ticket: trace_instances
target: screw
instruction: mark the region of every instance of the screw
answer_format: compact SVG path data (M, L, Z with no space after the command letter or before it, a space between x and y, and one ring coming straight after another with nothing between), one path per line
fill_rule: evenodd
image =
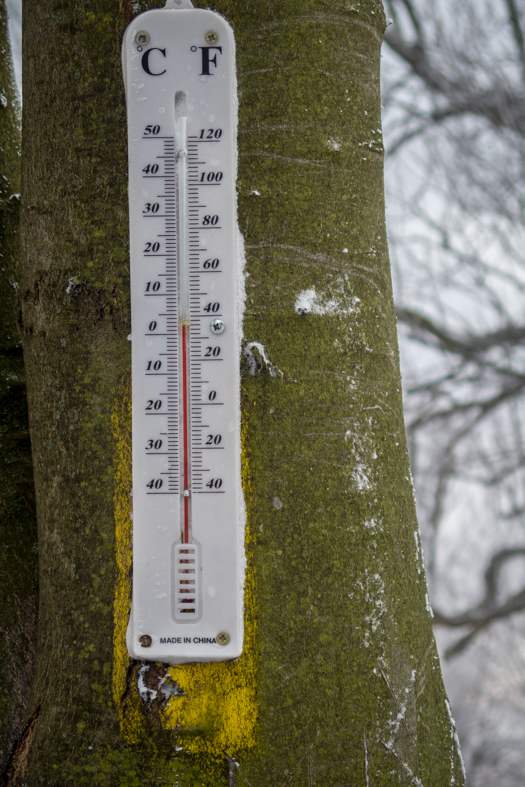
M204 35L205 41L209 44L216 44L218 40L218 35L216 31L209 31Z
M230 640L230 637L228 633L224 632L220 632L217 636L217 643L222 646L224 646L228 644Z
M150 647L152 644L152 640L151 636L147 635L143 635L139 638L139 642L140 642L142 647Z
M212 332L217 335L223 333L225 329L225 323L220 319L215 319L211 321L210 327Z
M136 44L141 45L147 45L150 41L150 35L145 31L138 31L135 37L135 40Z

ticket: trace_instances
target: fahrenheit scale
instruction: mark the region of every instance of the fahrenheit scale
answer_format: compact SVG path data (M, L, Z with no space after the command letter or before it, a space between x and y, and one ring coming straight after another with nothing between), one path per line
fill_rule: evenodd
M132 325L133 527L133 601L126 643L132 657L174 663L223 660L238 657L242 649L243 513L240 481L239 350L237 291L235 172L236 168L236 90L233 34L227 22L214 12L192 8L189 0L171 0L171 7L141 13L128 27L122 47L128 118Z

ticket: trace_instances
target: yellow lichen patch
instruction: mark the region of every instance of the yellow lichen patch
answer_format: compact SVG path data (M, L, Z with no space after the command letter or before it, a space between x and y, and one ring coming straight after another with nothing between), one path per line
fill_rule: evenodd
M248 527L246 533L247 568L245 582L245 625L243 654L237 661L175 665L168 672L184 692L183 696L172 696L161 714L164 728L176 730L186 751L208 754L215 758L223 758L223 749L237 753L255 747L256 704L255 645L256 623L254 581L252 553L253 546ZM140 710L134 702L136 692L129 692L126 683L126 675L129 662L125 638L131 602L131 585L130 572L132 560L131 492L132 484L131 443L131 399L129 385L117 392L112 418L112 427L115 443L114 497L117 575L114 605L114 641L113 696L119 716L121 734L129 744L140 743L144 733ZM249 465L246 449L246 419L243 420L241 464L244 493L247 498L250 490ZM122 697L130 695L124 704Z
M185 665L174 665L170 670L171 677L185 693L184 696L172 696L163 713L166 728L176 729L182 738L181 743L186 751L208 754L219 757L225 749L237 752L255 747L256 708L255 637L253 574L249 567L245 587L245 635L243 653L237 661L210 663L197 663Z
M181 737L181 743L185 750L194 753L204 753L220 758L224 750L235 752L254 748L256 743L257 704L256 699L256 661L255 656L256 622L255 587L253 563L253 540L248 526L246 532L246 544L247 566L245 584L245 624L243 653L238 660L228 662L175 665L170 669L170 676L186 694L171 697L163 713L165 728L176 729ZM244 418L241 439L241 468L244 493L248 501L250 491L249 462L246 448L247 418Z
M131 511L132 470L131 453L131 396L129 382L117 393L111 419L113 436L115 443L114 482L114 511L116 531L116 584L114 604L114 650L112 684L113 697L119 716L121 732L127 743L138 743L141 738L142 724L140 713L133 703L124 704L122 700L126 692L126 674L129 661L125 638L131 602L131 583L130 574L132 559L132 534Z

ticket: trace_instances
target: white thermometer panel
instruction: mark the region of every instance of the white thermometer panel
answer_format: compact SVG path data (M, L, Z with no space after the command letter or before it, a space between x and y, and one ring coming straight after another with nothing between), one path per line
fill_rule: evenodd
M220 15L206 10L168 8L144 12L129 25L122 45L128 121L132 320L133 533L133 600L127 639L129 653L135 658L175 663L224 660L239 657L242 647L243 520L240 473L239 339L237 317L236 198L236 111L234 41L231 29Z

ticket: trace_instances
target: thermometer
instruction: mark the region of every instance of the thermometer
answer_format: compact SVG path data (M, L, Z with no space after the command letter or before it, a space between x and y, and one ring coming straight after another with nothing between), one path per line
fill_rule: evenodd
M133 599L126 643L131 657L173 663L223 660L238 657L242 651L243 514L240 472L239 329L238 321L236 231L236 89L233 32L225 20L214 12L192 8L190 0L171 0L171 7L144 12L130 23L122 43L128 124L132 335L133 531Z

